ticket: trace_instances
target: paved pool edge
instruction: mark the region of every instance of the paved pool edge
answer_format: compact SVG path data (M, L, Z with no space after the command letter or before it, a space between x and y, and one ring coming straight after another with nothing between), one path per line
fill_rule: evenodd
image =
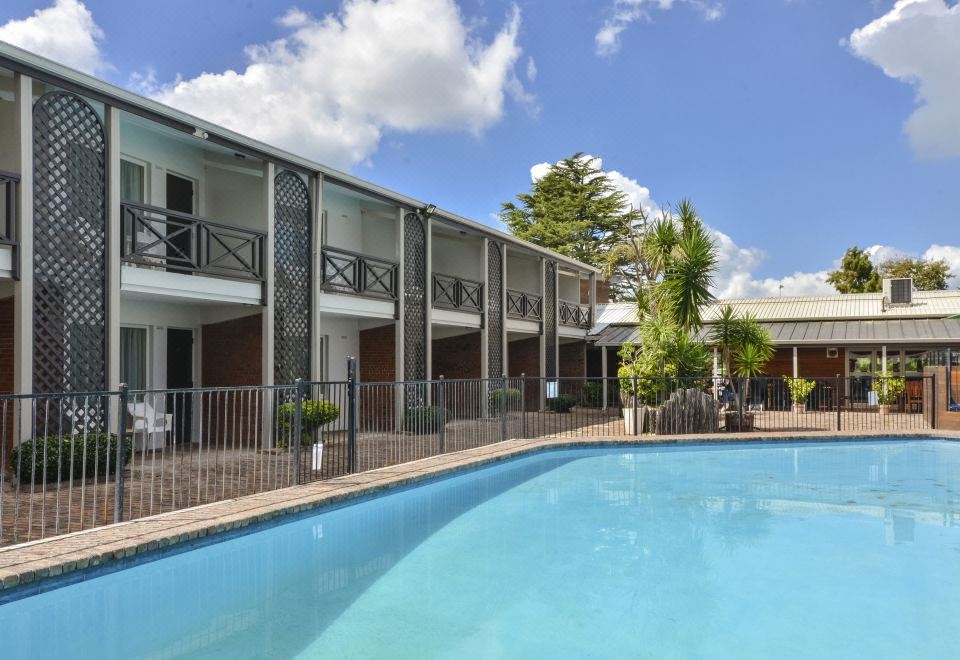
M764 435L753 434L695 435L676 437L623 437L551 438L531 440L510 440L477 448L435 456L371 471L234 499L0 549L0 604L124 568L133 563L143 563L202 544L220 541L239 534L252 532L269 523L279 524L289 517L343 505L388 491L411 486L548 449L609 446L639 446L793 442L807 440L820 442L865 439L960 439L959 432L924 431L871 433L805 432Z

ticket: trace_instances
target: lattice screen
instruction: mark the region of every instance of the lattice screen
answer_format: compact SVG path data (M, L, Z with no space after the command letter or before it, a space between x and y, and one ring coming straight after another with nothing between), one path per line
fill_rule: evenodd
M303 178L291 171L282 171L275 178L275 243L274 296L274 379L277 384L293 383L297 378L310 379L310 331L312 287L311 250L311 220L309 192Z
M487 318L488 338L488 377L495 378L504 375L503 352L504 313L503 306L503 273L502 250L500 244L493 242L488 242Z
M33 391L38 393L68 391L97 391L106 389L106 262L105 137L102 124L94 109L80 97L70 93L51 92L38 99L33 108L34 197Z
M549 379L558 377L557 368L557 344L558 340L557 319L557 266L555 261L547 261L544 270L544 283L543 318L545 342L545 374Z
M422 380L427 378L426 354L428 292L426 266L427 261L426 248L426 235L423 219L416 213L407 213L404 217L404 339L404 380Z

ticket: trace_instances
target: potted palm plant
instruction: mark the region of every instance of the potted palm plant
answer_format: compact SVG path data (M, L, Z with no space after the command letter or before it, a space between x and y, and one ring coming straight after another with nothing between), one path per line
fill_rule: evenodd
M890 406L897 403L905 389L905 382L903 378L897 377L887 370L880 374L875 384L875 389L879 406L879 412L882 416L888 414Z
M737 316L732 307L726 306L714 326L712 340L721 350L724 373L739 376L742 380L742 391L735 396L744 403L745 411L741 419L740 411L727 411L726 416L726 429L731 430L752 430L754 425L754 414L749 410L750 400L750 380L763 374L766 365L773 356L775 350L769 333L755 320L749 315Z
M809 396L816 386L816 381L799 378L792 378L784 376L784 380L789 391L793 406L793 413L798 414L805 412L805 405Z

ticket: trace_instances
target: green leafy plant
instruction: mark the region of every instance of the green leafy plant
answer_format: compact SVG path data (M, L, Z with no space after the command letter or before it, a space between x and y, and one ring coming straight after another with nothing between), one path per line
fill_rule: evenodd
M600 382L588 381L583 384L581 391L581 401L583 405L594 407L598 406L602 403L603 393L603 387Z
M789 391L791 399L794 405L799 407L804 405L812 392L816 386L816 381L799 378L791 378L784 375L784 380Z
M505 411L520 409L521 391L516 388L498 388L490 391L488 395L488 406L490 414L495 415L500 414Z
M557 413L565 413L570 411L576 403L576 398L568 394L561 394L555 397L550 397L546 399L546 406L548 410Z
M313 445L314 431L336 419L340 416L340 407L334 403L321 399L306 399L302 401L301 418L301 445ZM288 402L279 406L277 410L277 427L281 431L276 443L278 448L287 448L287 438L293 430L296 420L296 402Z
M880 375L875 381L874 388L877 394L877 398L880 405L891 405L897 402L905 389L905 382L903 378L893 376L892 372L884 371Z
M403 426L405 431L411 433L437 433L446 425L446 412L442 407L429 405L409 408L406 410L403 421Z
M95 475L106 476L109 462L110 474L116 474L117 435L102 433L89 433L85 435L51 435L26 441L14 447L11 453L11 471L20 482L37 484L59 480L91 478ZM128 436L124 441L122 452L122 464L126 465L132 456L132 441Z

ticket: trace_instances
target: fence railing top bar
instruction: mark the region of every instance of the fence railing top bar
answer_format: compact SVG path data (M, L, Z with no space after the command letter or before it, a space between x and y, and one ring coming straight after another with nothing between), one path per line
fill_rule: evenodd
M275 385L252 385L230 386L217 386L205 387L181 388L149 389L128 390L128 394L132 395L155 394L198 393L235 392L239 392L261 390L296 390L296 384L287 384Z
M525 296L537 298L542 297L543 294L541 293L506 287L505 289L508 293L525 295Z
M10 181L16 183L20 181L20 175L15 173L2 170L0 170L0 180Z
M484 284L480 281L456 275L451 275L443 273L435 272L432 274L434 278L440 277L458 281L465 283L479 285Z
M92 391L74 392L70 391L64 392L45 393L9 394L0 394L0 401L17 399L21 400L26 399L55 399L78 398L91 398L116 396L120 394L120 390L109 390L105 391Z
M347 249L324 244L321 249L322 252L330 252L342 254L357 258L398 266L399 262L395 260L383 257L367 254L357 252Z
M143 211L172 217L189 221L193 223L224 230L233 231L245 236L248 235L262 238L266 236L266 232L259 231L242 227L222 223L189 213L181 212L147 204L124 200L121 204L122 207L134 208ZM162 221L158 219L147 218L148 221Z

